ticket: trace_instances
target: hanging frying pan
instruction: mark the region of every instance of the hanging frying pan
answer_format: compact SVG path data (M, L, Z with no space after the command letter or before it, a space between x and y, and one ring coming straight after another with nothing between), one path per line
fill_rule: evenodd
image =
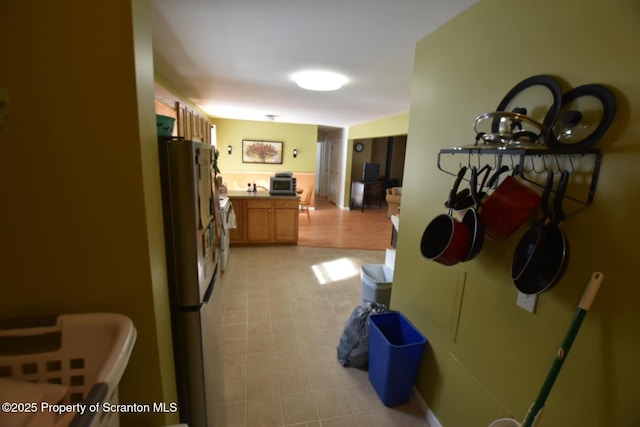
M551 129L551 133L548 144L553 147L567 147L579 149L591 147L596 144L608 129L614 120L616 109L616 101L613 92L605 86L598 84L588 84L572 89L563 95L559 119Z
M452 217L452 206L460 183L467 170L467 167L462 167L459 172L450 191L448 203L449 207L448 214L442 214L433 219L427 226L422 236L420 246L421 254L426 258L440 263L446 265L453 265L461 261L467 254L470 243L470 232L468 226Z
M524 294L538 294L547 290L560 280L566 269L569 258L569 248L568 241L560 226L564 218L562 204L570 175L568 171L563 171L554 201L555 221L551 219L551 213L548 207L549 194L553 185L553 171L549 173L543 196L542 205L545 219L537 223L526 232L517 245L512 262L512 278L517 289Z
M477 181L478 175L478 171L475 165L472 169L470 184L471 195L473 200L474 206L466 211L462 220L462 223L466 225L470 232L470 242L468 251L464 258L460 261L469 261L475 258L481 250L484 241L485 231L484 224L479 212L482 203L478 192Z

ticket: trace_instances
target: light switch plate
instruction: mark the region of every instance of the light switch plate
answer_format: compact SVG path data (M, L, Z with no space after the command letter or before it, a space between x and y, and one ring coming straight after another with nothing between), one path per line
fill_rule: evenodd
M517 299L517 305L527 311L533 314L535 311L537 300L538 295L533 295L525 294L519 291Z

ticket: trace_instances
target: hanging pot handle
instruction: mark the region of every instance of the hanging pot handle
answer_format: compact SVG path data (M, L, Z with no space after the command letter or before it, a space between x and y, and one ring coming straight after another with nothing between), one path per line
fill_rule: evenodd
M502 165L499 169L495 171L493 175L490 178L487 184L487 188L491 188L496 184L497 184L498 179L501 174L509 170L509 167L506 165Z
M446 205L448 206L449 210L449 214L451 214L454 205L457 192L459 186L467 170L467 166L463 166L459 171L450 191L448 200Z
M541 197L541 206L543 213L543 221L550 221L552 217L551 208L550 210L549 202L550 196L553 188L554 178L554 173L551 169L547 173L547 177L546 184L544 188L543 193Z
M555 223L559 225L564 221L565 217L563 206L563 201L567 188L570 175L569 171L563 170L561 173L561 177L556 194L554 201Z

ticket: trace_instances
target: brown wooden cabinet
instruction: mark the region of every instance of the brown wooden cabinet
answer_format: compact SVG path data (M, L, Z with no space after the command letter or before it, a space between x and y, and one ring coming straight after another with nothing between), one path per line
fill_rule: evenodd
M177 136L185 138L185 139L207 143L211 143L211 125L208 119L186 105L176 101L176 108L177 115L176 119L177 127Z
M246 216L247 242L262 243L266 243L273 240L273 202L269 200L246 200Z
M249 193L235 192L238 194L229 194L230 200L233 205L236 216L237 227L230 235L230 245L291 244L296 244L298 240L298 217L299 201L297 197L289 196L271 196L267 193Z
M299 202L297 199L293 201L289 200L276 200L274 203L274 241L281 242L297 242L298 238L298 226Z

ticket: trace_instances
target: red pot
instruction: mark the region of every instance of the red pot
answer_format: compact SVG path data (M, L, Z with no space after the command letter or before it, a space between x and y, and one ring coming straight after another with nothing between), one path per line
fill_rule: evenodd
M509 175L485 201L482 208L481 215L484 222L486 236L495 241L501 241L507 239L516 230L524 224L533 213L537 211L540 204L540 197L538 193L523 184L513 177Z
M446 265L453 265L464 259L469 251L471 243L471 233L467 225L453 218L452 213L453 202L459 185L468 168L464 167L459 171L450 193L448 202L449 210L448 214L443 214L439 215L430 222L426 228L422 236L420 249L422 255L426 258L440 263Z

